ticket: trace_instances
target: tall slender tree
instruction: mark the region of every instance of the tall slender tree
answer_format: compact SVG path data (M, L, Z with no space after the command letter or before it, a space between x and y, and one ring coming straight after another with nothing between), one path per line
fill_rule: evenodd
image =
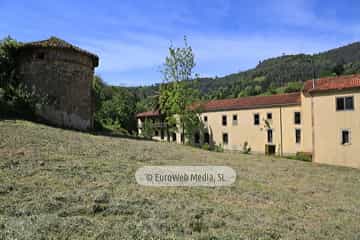
M194 55L191 46L188 45L186 36L184 38L184 42L185 46L183 48L170 46L169 49L169 54L166 58L162 69L163 77L163 82L160 86L159 105L161 112L165 117L167 136L169 141L169 130L178 124L183 127L182 128L183 135L185 136L186 120L189 116L189 111L188 106L193 103L198 96L198 91L196 87L196 81L189 81L196 78L197 76L193 71L196 64ZM178 115L178 118L173 117Z

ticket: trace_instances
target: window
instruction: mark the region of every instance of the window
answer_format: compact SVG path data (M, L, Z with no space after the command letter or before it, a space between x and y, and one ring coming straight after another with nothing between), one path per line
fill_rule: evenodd
M268 120L272 120L272 113L267 113L267 118Z
M254 113L254 125L259 125L260 123L260 116L257 112L255 115Z
M354 110L354 101L353 97L346 97L345 100L345 106L346 110Z
M336 110L339 111L354 110L354 97L352 96L348 97L340 97L336 98Z
M222 117L222 124L223 126L227 126L227 117L228 116L224 115Z
M301 129L296 129L295 132L295 141L297 144L301 143Z
M208 121L208 117L206 116L204 116L204 122L207 122Z
M223 144L226 145L227 145L229 141L228 140L228 134L227 133L223 133Z
M267 132L267 139L268 143L273 143L273 130L272 129L268 129Z
M352 143L350 141L350 131L348 130L342 130L341 139L341 144L344 145Z
M301 113L299 112L295 112L294 115L294 123L297 124L301 124Z
M233 115L233 125L237 125L238 121L238 115Z

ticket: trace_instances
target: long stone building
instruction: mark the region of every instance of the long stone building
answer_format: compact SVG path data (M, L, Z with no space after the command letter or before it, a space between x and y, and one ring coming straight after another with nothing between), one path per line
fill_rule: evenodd
M47 97L49 104L38 110L38 114L43 118L49 122L56 125L84 130L93 128L93 110L92 85L95 67L99 65L99 60L98 56L70 44L56 37L51 37L50 39L42 41L26 43L20 47L17 60L17 73L20 80L27 86Z
M205 127L205 131L200 131L194 134L194 142L200 144L206 143L216 145L221 145L228 150L242 150L244 143L248 142L254 152L263 153L271 153L281 155L293 155L299 152L303 152L311 154L314 162L360 168L360 75L351 75L347 76L323 78L306 82L301 92L268 96L260 96L208 101L200 105L202 110L199 116ZM143 124L146 119L152 119L157 127L154 139L161 140L166 140L161 114L157 111L137 114L139 134L141 134ZM181 143L181 128L172 133L170 137L171 141Z

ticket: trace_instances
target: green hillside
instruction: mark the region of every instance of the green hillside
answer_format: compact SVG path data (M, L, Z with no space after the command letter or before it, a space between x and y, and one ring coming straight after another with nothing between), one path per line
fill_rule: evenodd
M303 81L317 77L358 73L360 72L360 42L356 42L349 45L312 55L301 54L295 55L286 55L261 61L255 68L245 71L217 78L202 78L198 79L200 90L204 99L219 99L246 96L297 91L301 88ZM153 86L128 88L142 99L154 95L158 88L158 84Z

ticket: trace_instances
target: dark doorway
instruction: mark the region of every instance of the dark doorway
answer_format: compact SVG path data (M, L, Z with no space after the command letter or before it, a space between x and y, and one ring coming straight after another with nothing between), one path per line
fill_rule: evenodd
M210 137L209 133L204 133L204 143L206 144L210 144Z
M200 144L200 134L199 133L195 133L194 139L194 143L196 144Z
M265 150L266 155L275 155L276 151L276 146L272 144L268 144L266 145L265 146L266 149Z
M267 140L270 145L273 141L273 130L272 129L268 129L267 132Z
M176 133L172 133L172 141L175 142L177 141L177 138Z

